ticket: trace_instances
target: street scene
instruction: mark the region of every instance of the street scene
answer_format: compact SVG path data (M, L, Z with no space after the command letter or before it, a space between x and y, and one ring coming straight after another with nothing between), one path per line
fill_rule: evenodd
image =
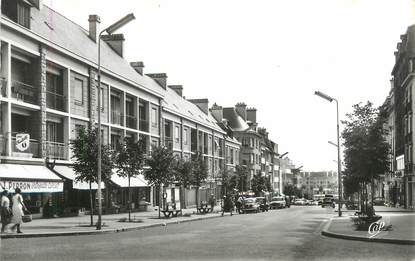
M1 0L0 5L0 260L415 260L415 168L413 118L415 103L412 98L415 87L415 2L411 0L292 0L288 1L220 0L144 0L134 1L70 0Z

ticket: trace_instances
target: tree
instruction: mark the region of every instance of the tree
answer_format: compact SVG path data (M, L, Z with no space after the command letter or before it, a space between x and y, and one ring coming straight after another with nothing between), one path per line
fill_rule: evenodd
M192 185L196 186L196 206L198 210L199 198L199 189L201 185L206 179L208 176L208 170L207 165L203 159L203 155L199 152L192 157L193 166L192 179Z
M283 190L285 195L291 196L295 196L301 198L301 193L299 189L295 186L291 184L288 184L284 185L284 190Z
M247 183L248 175L249 173L247 168L246 167L241 165L237 165L235 168L236 170L236 174L238 178L238 189L240 192L247 191L248 189L248 181Z
M271 176L267 177L269 178L265 178L265 182L266 190L269 192L273 192L271 181Z
M89 128L80 128L77 134L77 138L71 141L71 147L73 154L72 158L74 161L73 168L76 174L75 181L85 182L89 183L90 200L91 226L93 226L93 206L92 183L98 183L98 166L97 162L98 154L98 147L97 138L98 132L97 128L87 127ZM111 151L109 146L101 145L101 171L102 169L101 177L103 182L109 181L112 174L112 169L114 165Z
M117 174L121 177L128 177L128 219L131 223L131 190L130 179L139 175L144 165L145 161L145 155L146 151L145 148L145 144L142 139L134 143L134 140L130 138L125 138L123 143L118 148L116 152L115 160L115 164L117 168Z
M252 190L255 194L256 196L260 196L260 193L264 191L266 188L266 181L264 176L263 178L260 172L258 172L258 173L254 175L252 180L251 183Z
M147 160L147 164L149 168L144 171L144 177L148 180L149 184L158 187L160 191L159 196L159 219L160 217L160 211L162 199L161 200L162 186L167 185L174 181L174 172L173 170L175 159L171 150L166 147L162 146L159 147L153 146L152 151L150 156Z
M348 192L352 192L354 189L350 187L359 184L358 191L362 195L361 199L365 201L364 205L367 206L367 187L370 185L372 189L372 202L373 198L374 180L379 178L380 174L384 173L388 170L389 162L388 156L389 154L389 145L386 140L387 130L383 128L387 119L385 114L382 109L374 108L372 102L367 102L364 106L361 103L353 105L353 113L347 114L347 120L342 122L345 126L342 134L345 155L344 159L346 168L344 172L345 176L344 186L347 187ZM365 207L362 211L367 211Z
M189 187L190 184L191 186L192 180L193 166L193 162L191 161L186 161L182 159L179 159L174 166L174 174L176 181L177 182L182 185L184 189ZM185 208L185 204L184 195L182 195L182 197L183 201L181 205Z

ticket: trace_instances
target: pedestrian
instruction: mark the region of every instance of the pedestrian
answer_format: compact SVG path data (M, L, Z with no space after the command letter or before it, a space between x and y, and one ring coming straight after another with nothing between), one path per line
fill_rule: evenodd
M7 190L3 190L3 191L1 194L1 199L0 204L1 210L1 221L2 225L1 229L1 233L4 233L5 231L6 226L10 223L11 215L10 205L10 201L8 197L8 192Z
M24 214L23 210L24 210L28 211L23 201L23 197L22 197L20 188L16 188L15 190L15 194L12 198L12 216L11 223L13 223L12 230L15 230L17 227L17 233L22 233L20 227L23 222L22 219Z

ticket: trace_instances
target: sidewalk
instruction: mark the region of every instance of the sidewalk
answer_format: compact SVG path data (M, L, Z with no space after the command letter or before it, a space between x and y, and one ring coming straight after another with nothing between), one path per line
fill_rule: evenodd
M102 230L98 231L95 227L90 227L90 216L88 215L73 217L45 219L35 219L31 222L22 224L21 229L24 234L17 234L9 231L8 233L1 234L0 239L11 238L36 237L61 236L118 232L141 229L158 226L165 226L169 224L175 224L192 221L220 217L221 215L220 210L220 206L215 206L213 213L205 214L196 214L196 209L194 208L182 210L183 215L187 214L191 214L191 216L183 216L172 218L164 218L163 213L161 213L161 219L158 219L158 211L152 210L144 212L137 212L131 213L131 219L136 221L134 222L118 222L124 218L128 219L128 213L108 215L102 215ZM98 216L94 215L94 224L96 223ZM229 215L229 213L225 213L225 215Z
M384 221L386 226L390 224L392 225L392 231L380 231L380 233L371 238L368 231L356 231L351 218L352 214L347 213L348 215L341 217L334 217L330 220L328 222L321 233L323 235L338 238L353 240L388 243L404 244L409 245L415 245L415 214L411 211L406 211L406 213L399 211L382 211L382 209L376 209L383 218L379 221Z

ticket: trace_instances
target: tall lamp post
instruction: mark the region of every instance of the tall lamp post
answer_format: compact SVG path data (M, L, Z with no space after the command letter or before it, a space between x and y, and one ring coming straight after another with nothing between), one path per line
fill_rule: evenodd
M97 138L98 144L98 175L97 179L98 187L97 191L98 203L98 219L96 227L97 230L101 230L102 224L101 220L102 212L102 206L101 179L102 181L101 172L101 114L101 38L103 33L105 32L110 35L131 21L135 19L134 13L131 13L122 18L107 28L101 31L98 38L98 76L97 74L98 80L98 140Z
M342 193L341 168L340 148L340 142L339 123L339 114L338 101L334 98L330 97L330 96L319 91L315 91L315 95L316 95L330 102L334 101L336 102L337 120L337 144L332 144L337 146L338 156L338 162L337 160L338 166L338 191L339 197L338 212L339 218L342 215L341 210Z
M278 164L279 168L278 168L279 184L279 194L282 194L283 186L282 182L281 169L281 160L284 156L288 154L290 152L286 152L280 155L278 155Z

